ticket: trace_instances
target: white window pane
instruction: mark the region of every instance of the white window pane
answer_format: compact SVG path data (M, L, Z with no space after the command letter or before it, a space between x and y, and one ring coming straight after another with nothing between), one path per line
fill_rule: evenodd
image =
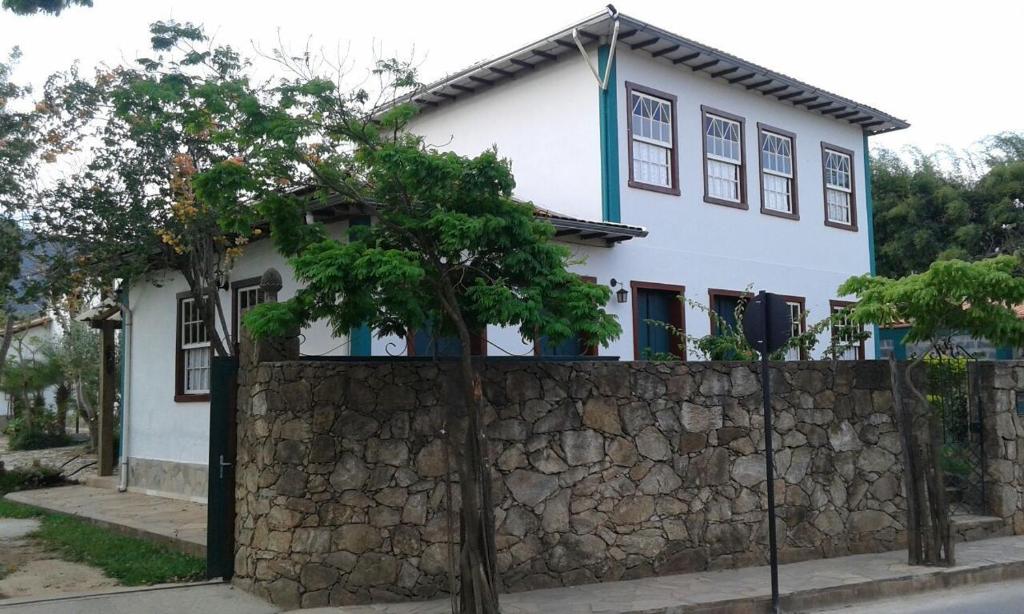
M851 212L850 193L829 188L826 191L826 198L828 213L828 218L830 221L844 224L851 224Z
M712 197L736 202L740 202L739 173L739 166L716 160L710 159L707 162L707 174L708 194Z
M765 173L763 177L764 185L764 205L766 209L788 213L792 213L791 184L791 179L776 175Z
M671 187L671 179L670 168L671 152L669 148L662 147L644 142L636 141L633 145L633 153L634 179L639 182L666 187Z

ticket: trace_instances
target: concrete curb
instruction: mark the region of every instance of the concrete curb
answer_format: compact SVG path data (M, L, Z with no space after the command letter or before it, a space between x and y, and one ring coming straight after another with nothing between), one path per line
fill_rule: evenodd
M1007 563L996 563L959 568L941 569L928 573L854 583L818 589L781 593L780 604L782 612L792 613L871 601L953 588L1014 580L1024 578L1024 560ZM709 603L673 606L662 608L622 611L617 614L771 614L770 595Z
M64 601L105 598L114 595L161 591L215 585L229 585L221 579L214 579L189 583L180 583L160 584L148 586L112 587L99 592L70 593L45 597L27 597L0 599L0 610L10 607Z

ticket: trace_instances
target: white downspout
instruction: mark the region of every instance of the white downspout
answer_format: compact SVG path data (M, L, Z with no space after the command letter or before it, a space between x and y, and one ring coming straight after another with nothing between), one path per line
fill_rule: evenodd
M122 403L121 448L119 483L118 490L123 493L128 489L128 464L130 440L130 416L132 381L131 373L132 361L132 311L130 307L130 293L128 299L122 303L122 323L125 342L123 361L124 361L124 383Z

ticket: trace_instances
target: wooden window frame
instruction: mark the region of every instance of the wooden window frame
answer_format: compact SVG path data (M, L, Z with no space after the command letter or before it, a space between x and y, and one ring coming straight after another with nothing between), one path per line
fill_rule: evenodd
M634 360L640 360L639 333L639 317L638 290L671 291L677 297L681 296L685 298L685 286L643 281L631 281L629 286L633 297L632 306L633 344ZM672 311L678 320L678 328L683 334L682 347L677 347L674 343L671 347L670 352L684 362L687 360L687 350L685 341L686 321L685 301L677 298L675 302L678 303L678 311Z
M829 227L854 232L858 231L856 178L855 163L855 156L852 150L821 141L821 163L820 167L822 179L822 198L824 217L824 224ZM826 166L827 154L829 150L848 156L850 160L850 225L832 221L829 217L827 193L828 189L826 177Z
M262 290L259 288L261 280L261 276L255 276L234 281L230 284L231 294L232 319L231 322L231 337L235 345L236 353L240 343L239 333L240 325L238 314L239 291L243 289L247 289L255 286L258 290L260 298L260 302L262 302Z
M677 97L669 93L628 81L626 81L626 120L627 136L628 186L632 188L646 190L669 195L679 196L681 192L679 184L679 176L677 112ZM633 157L632 98L634 92L662 100L671 104L671 122L672 146L670 152L670 165L669 174L671 183L670 187L649 184L635 179Z
M715 299L718 297L726 297L749 300L755 297L754 293L747 291L739 291L715 288L709 288L708 291L709 300L708 304L711 336L717 334L717 323L714 317L715 311Z
M804 297L793 295L780 295L786 303L799 303L801 315L800 328L801 334L807 333L806 308L806 298ZM800 355L799 360L808 360L809 358L808 353L806 348L800 346Z
M797 142L796 134L758 121L757 125L758 131L758 151L757 149L760 188L760 209L762 214L793 220L799 220L798 176L797 163ZM765 208L765 186L764 181L765 171L763 161L763 147L767 134L772 134L790 139L791 148L791 157L792 175L790 179L791 185L791 207L792 211L788 213L771 209Z
M599 355L599 348L597 344L586 344L583 353L578 356L583 357L595 357ZM533 343L534 349L534 356L540 358L545 358L541 353L541 344L539 339L535 339ZM579 278L584 281L594 284L597 284L597 277L586 275L580 275ZM580 340L585 343L587 342L585 337Z
M700 133L702 152L702 170L704 189L704 202L743 210L749 210L747 186L746 137L745 118L705 105L701 105L701 128ZM740 157L738 173L739 185L739 203L711 196L709 192L708 172L707 127L709 115L715 116L738 123L740 130L739 142L740 146Z
M857 303L853 301L837 300L829 300L829 318L838 310L855 305ZM857 349L857 356L856 360L865 360L866 350L866 343L864 339L860 339ZM835 330L834 326L830 326L830 341L834 343Z
M184 357L185 353L182 347L182 319L183 315L182 304L184 300L196 298L191 291L186 291L175 294L176 308L175 327L176 331L175 338L175 386L174 403L186 403L207 402L211 399L209 393L194 394L185 392L184 380L185 374ZM212 343L209 348L212 362ZM209 331L207 334L209 339Z

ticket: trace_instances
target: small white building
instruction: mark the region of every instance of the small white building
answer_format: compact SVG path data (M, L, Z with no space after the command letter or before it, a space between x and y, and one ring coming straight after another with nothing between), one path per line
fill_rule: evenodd
M698 337L713 332L709 315L678 300L680 294L708 306L728 320L745 289L766 290L788 296L799 328L847 304L835 289L850 276L874 271L868 136L908 127L908 123L875 109L610 10L500 57L478 64L432 84L406 99L421 110L410 127L436 146L472 156L496 144L501 155L511 159L519 198L535 202L579 260L578 272L617 292L606 309L619 317L624 334L598 353L630 361L654 352L679 352L666 331L644 321L665 320ZM126 451L129 488L199 499L205 499L209 424L208 385L209 348L181 276L169 274L135 282L129 290ZM302 353L309 355L420 355L445 351L445 340L434 343L425 335L377 338L364 329L336 339L323 325L303 330ZM297 290L289 268L267 240L252 244L238 262L223 298L233 311L232 329L240 312L259 299L258 276L272 266L284 276L283 299ZM576 353L580 346L570 343L554 349L525 342L515 331L493 327L481 334L480 352L491 356ZM328 207L338 237L350 223L366 223ZM873 338L850 348L849 358L876 356Z
M46 348L61 337L62 332L58 321L52 314L43 309L37 316L21 318L12 330L12 340L6 356L7 363L29 363L35 361L41 362L48 359L44 354ZM0 429L5 427L14 414L14 400L10 394L0 392ZM46 407L52 408L55 402L56 386L50 386L42 391L43 401Z

